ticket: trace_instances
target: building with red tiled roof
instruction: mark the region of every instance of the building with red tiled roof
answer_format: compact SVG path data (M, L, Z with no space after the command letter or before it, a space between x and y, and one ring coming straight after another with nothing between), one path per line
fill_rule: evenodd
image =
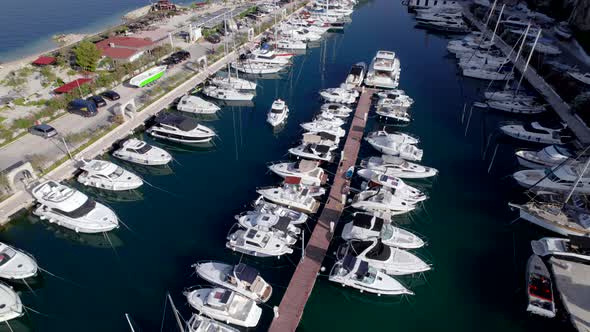
M60 94L65 93L67 93L79 87L92 81L92 79L88 78L79 78L71 82L65 84L61 86L54 90L54 93Z
M56 62L56 58L48 56L41 56L38 58L32 63L33 65L42 66L54 64Z
M118 37L111 37L96 43L97 48L101 51L103 57L108 57L116 61L123 62L131 62L136 60L142 56L147 51L154 47L156 45L151 40L131 37L125 37L122 36Z

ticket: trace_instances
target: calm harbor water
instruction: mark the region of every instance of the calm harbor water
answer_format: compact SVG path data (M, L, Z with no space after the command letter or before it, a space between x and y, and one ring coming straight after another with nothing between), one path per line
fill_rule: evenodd
M259 86L254 107L225 107L217 119L207 121L221 136L212 149L198 149L148 140L171 151L175 159L170 169L133 169L150 182L137 193L107 197L95 192L88 193L112 207L127 226L105 236L79 236L48 225L31 216L22 216L0 234L0 239L33 253L43 268L60 277L44 274L29 290L23 285L17 285L25 304L36 311L10 324L14 331L128 331L123 315L128 312L142 331L157 331L161 324L166 290L170 291L184 317L190 316L181 291L188 286L205 284L193 275L190 265L196 261L212 259L238 263L240 256L225 249L225 237L237 214L256 198L255 187L277 184L279 179L266 172L266 163L287 158L286 152L301 136L300 123L309 120L319 108L318 89L340 85L351 65L359 61L369 61L378 49L396 50L402 64L401 87L416 101L412 110L415 122L403 129L420 137L425 154L423 164L439 168L440 175L433 183L421 182L412 183L428 191L430 198L424 206L410 217L397 219L403 226L425 236L429 245L417 253L434 264L434 269L423 276L400 279L417 294L407 299L377 297L342 288L320 277L305 311L300 331L357 331L361 330L440 331L567 331L570 326L563 322L532 317L525 313L524 265L530 253L529 241L544 234L523 223L509 224L516 216L505 204L511 199L522 199L514 183L507 177L516 167L512 145L495 137L494 129L500 121L510 120L501 115L474 113L466 134L460 119L464 102L474 99L485 90L486 83L459 78L454 60L446 54L447 38L415 29L413 19L398 1L374 0L359 6L344 34L332 34L319 46L296 58L290 72L276 79L258 80ZM293 255L279 259L241 258L260 270L275 287L269 306L278 305L300 254L297 250ZM291 111L286 128L274 134L265 122L266 113L273 100L279 97L285 99ZM272 316L271 307L266 307L258 330L265 331ZM175 331L171 311L167 308L163 331ZM487 169L496 142L500 143L491 173ZM493 143L482 161L483 142L488 136ZM376 154L368 146L361 148L361 157ZM324 265L329 269L333 260L328 258ZM377 126L373 118L368 129Z

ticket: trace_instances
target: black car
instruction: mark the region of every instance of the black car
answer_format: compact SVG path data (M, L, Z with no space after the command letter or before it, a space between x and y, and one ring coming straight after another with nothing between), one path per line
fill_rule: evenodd
M220 43L221 41L221 36L219 34L215 33L213 33L206 37L206 40L211 43L214 44Z
M106 100L105 102L104 98L99 95L95 95L88 98L86 99L89 101L94 102L97 108L103 107L107 105Z
M181 61L184 61L190 58L191 56L190 52L183 50L173 53L170 57L176 59L177 59Z
M102 93L99 95L101 96L108 99L112 101L121 99L120 98L120 95L114 91L110 90Z
M49 125L45 124L40 124L29 128L28 132L34 135L40 136L44 138L50 138L57 135L58 134L56 130L56 129Z
M90 117L95 116L98 112L96 105L93 101L90 101L82 99L75 99L68 104L67 110L71 113L78 114L85 117Z

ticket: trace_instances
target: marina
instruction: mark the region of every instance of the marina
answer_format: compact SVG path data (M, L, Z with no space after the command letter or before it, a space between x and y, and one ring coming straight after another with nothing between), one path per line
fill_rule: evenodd
M521 94L501 89L505 77L521 75L474 30L483 24L473 17L463 22L459 3L367 1L314 1L286 4L262 3L248 16L269 24L240 49L232 46L230 32L216 61L140 110L124 110L123 122L37 181L28 191L19 191L0 205L6 226L0 234L0 299L7 305L0 311L1 331L80 331L177 331L347 331L392 329L419 331L586 331L590 315L585 289L589 281L587 241L588 137L586 124L531 67L526 70ZM136 89L168 80L170 68L154 66L131 78ZM528 65L525 54L513 67L521 71ZM281 8L304 6L289 16ZM225 31L236 22L222 20ZM496 35L494 41L502 51L502 40ZM504 54L515 53L505 45Z

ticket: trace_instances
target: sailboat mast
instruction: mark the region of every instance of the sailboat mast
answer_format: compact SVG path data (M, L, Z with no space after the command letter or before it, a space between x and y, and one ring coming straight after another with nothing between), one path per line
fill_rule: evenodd
M590 159L589 157L585 164L582 171L574 183L572 187L572 189L569 193L564 202L564 206L567 203L573 194L573 193L577 187L582 177L586 172L590 164Z
M131 330L131 332L135 332L135 330L132 323L131 322L129 315L126 313L125 312L125 316L129 326Z
M493 33L491 37L490 42L493 42L502 16L505 6L505 4L503 4L496 23L494 28Z
M495 9L497 2L497 0L495 0L491 8L490 13L487 18L485 24L486 28L488 24ZM499 21L501 18L501 14L498 19Z
M174 303L169 292L167 292L167 297L171 305L173 312L174 315L181 332L185 332L184 324L182 322L179 315Z
M537 43L540 37L542 29L539 29L533 45L530 52L524 67L518 84L515 93L518 93L518 91L521 85L527 69L531 59ZM524 35L525 40L527 35Z

